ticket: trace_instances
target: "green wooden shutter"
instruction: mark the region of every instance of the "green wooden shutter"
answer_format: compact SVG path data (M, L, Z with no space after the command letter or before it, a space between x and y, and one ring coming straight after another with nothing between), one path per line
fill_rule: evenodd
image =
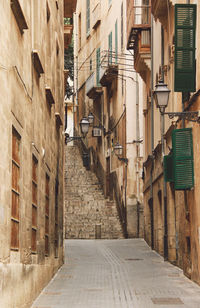
M173 155L171 154L164 156L164 178L166 182L174 182L174 178L173 165Z
M118 59L118 23L116 19L115 26L115 63L117 63Z
M108 63L109 65L112 64L112 33L111 31L108 37Z
M177 92L196 92L196 73L195 50L196 26L196 5L184 4L176 4L175 7L175 69L174 90Z
M181 190L190 189L194 186L194 180L193 157L193 148L192 133L192 129L190 128L186 128L182 129L179 129L173 130L172 134L173 160L175 189L177 190Z
M86 32L87 36L89 35L90 31L90 0L86 0Z
M100 86L100 48L98 48L96 52L96 85L99 86Z
M121 8L121 51L123 48L123 34L124 36L123 30L123 26L124 28L123 23L124 23L123 18L123 3L122 1Z

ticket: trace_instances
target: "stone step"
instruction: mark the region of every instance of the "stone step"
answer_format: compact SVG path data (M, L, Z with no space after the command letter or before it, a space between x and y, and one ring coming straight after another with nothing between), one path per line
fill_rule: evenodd
M86 170L83 166L82 158L77 147L73 146L74 147L66 147L65 170L65 214L64 212L65 220L65 238L80 238L93 239L100 236L102 238L123 238L123 234L115 201L110 201L104 197L102 188L95 174L89 170Z

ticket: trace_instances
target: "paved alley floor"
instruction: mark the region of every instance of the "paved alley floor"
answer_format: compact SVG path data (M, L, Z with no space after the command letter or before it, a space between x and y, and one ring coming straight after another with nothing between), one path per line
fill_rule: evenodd
M200 287L185 277L180 269L163 260L163 258L149 248L143 239L128 239L126 240L66 240L65 257L66 260L63 266L34 303L31 308L136 308L163 307L178 308L189 307L193 308L200 307Z

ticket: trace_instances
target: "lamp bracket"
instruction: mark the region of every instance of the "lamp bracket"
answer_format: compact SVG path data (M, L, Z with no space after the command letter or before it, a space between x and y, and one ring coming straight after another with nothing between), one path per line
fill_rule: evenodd
M125 158L117 156L118 160L119 160L125 163L126 164L128 164L128 158Z
M179 117L179 119L182 119L194 122L196 122L200 123L200 112L198 111L187 111L183 112L161 112L161 114L166 115L168 115L169 118L172 119L175 117Z
M66 144L72 141L76 140L80 140L84 138L85 137L78 136L74 136L72 137L67 137L65 138L65 142Z

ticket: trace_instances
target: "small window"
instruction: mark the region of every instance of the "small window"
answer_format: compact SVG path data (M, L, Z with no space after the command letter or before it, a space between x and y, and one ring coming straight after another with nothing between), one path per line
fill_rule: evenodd
M82 36L81 31L81 12L79 15L78 22L79 34L78 32L79 38L79 50L81 47L81 34Z
M11 215L11 249L16 250L20 249L19 248L19 236L20 216L20 188L19 184L20 178L20 145L21 137L13 127L12 136L12 194Z
M49 6L47 1L46 5L47 5L46 9L47 17L47 24L49 22L50 18L50 11Z

